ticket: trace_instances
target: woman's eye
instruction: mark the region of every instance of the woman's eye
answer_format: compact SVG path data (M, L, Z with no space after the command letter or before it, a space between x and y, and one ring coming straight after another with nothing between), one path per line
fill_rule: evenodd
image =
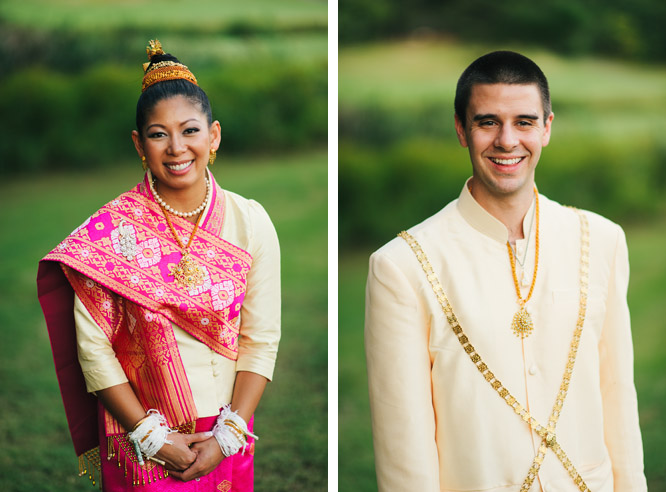
M199 132L200 131L199 128L193 127L191 128L187 128L184 133L186 134L190 134Z
M161 137L165 135L164 132L154 132L149 134L148 133L148 138L157 138Z

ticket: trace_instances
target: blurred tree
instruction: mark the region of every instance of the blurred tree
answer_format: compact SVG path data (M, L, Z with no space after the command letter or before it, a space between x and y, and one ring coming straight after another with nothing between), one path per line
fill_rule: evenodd
M666 31L662 28L666 21L666 2L651 0L628 1L624 0L544 0L537 2L526 0L514 0L499 2L488 0L469 0L462 2L451 0L415 0L408 3L395 0L339 0L339 40L343 44L416 34L424 32L455 36L466 41L519 42L528 45L545 47L566 54L603 54L627 58L666 61Z

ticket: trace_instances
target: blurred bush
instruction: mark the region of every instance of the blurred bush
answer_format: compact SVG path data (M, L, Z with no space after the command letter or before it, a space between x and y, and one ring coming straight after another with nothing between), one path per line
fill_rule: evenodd
M462 158L447 166L445 162L446 156L457 154L464 158L464 153L459 150L457 142L443 141L422 137L409 137L383 147L370 147L357 143L341 142L338 153L339 165L338 173L339 179L339 235L341 247L351 248L387 242L399 232L423 220L434 213L459 194L465 179L470 175L469 164Z

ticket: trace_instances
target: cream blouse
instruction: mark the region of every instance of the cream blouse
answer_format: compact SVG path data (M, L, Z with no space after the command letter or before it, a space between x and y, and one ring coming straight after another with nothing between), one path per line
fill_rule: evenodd
M497 394L473 364L454 335L415 255L405 241L397 237L371 256L366 295L365 338L377 476L380 491L518 491L536 455L541 439ZM410 231L428 256L464 332L495 376L540 423L546 425L561 383L578 314L579 299L580 229L578 214L540 195L540 254L534 294L526 305L534 322L534 332L522 341L511 331L511 321L518 307L507 247L508 234L504 225L480 207L465 186L459 198ZM625 237L620 227L593 213L586 212L590 230L590 291L582 336L568 393L556 430L557 440L592 491L647 491L633 375L632 341L626 295L629 271ZM549 450L530 491L574 491L579 490L554 453ZM524 277L521 292L526 298L535 265L534 203L523 223L526 238L516 242L517 274Z
M225 217L220 237L249 253L253 256L252 266L247 276L247 292L241 308L241 324L239 342L238 361L233 361L218 354L177 326L172 323L176 339L199 417L218 415L220 407L231 401L236 371L249 371L272 379L280 334L280 257L278 239L274 228L267 214L261 205L229 191L224 191ZM89 393L128 381L108 339L94 321L79 299L75 297L74 311L77 335L78 355Z

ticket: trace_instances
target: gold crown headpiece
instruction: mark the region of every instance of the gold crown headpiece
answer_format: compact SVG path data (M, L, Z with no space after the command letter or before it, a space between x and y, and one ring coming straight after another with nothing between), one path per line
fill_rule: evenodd
M183 79L187 80L193 84L198 85L197 80L188 67L180 63L172 61L162 61L151 65L149 62L143 64L144 74L142 85L142 92L155 83L168 80ZM159 40L150 40L146 50L150 61L155 55L161 55L165 53Z

